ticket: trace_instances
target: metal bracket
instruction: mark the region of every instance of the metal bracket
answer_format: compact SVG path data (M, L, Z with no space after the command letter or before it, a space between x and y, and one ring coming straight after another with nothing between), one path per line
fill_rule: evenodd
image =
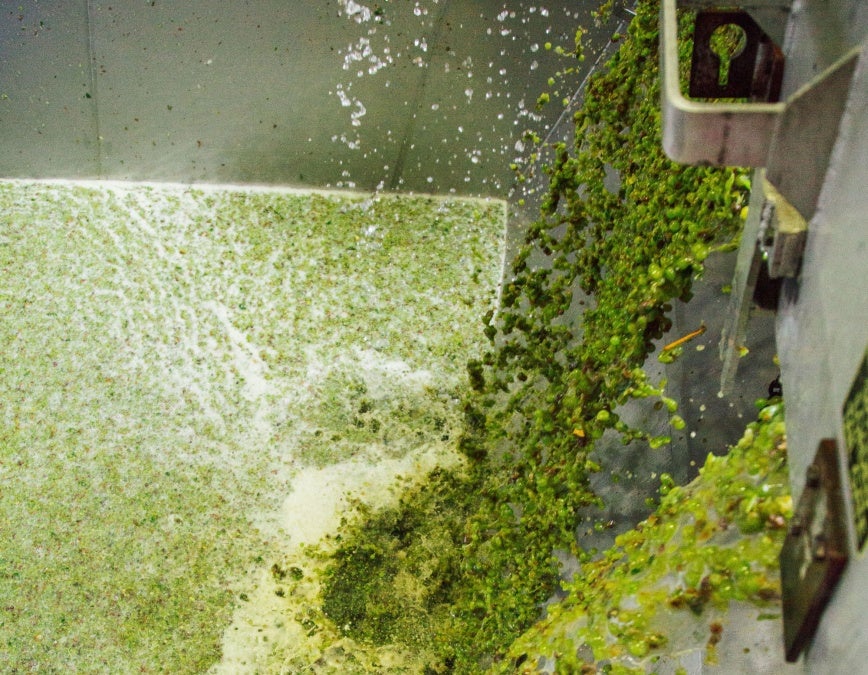
M663 106L662 119L664 151L674 160L682 163L708 165L764 166L776 124L785 108L784 103L711 103L688 99L681 92L679 75L677 5L676 0L663 0L661 12L661 61Z
M777 311L783 276L796 276L800 267L806 238L807 224L765 178L765 170L758 169L753 173L748 215L742 234L742 243L739 250L732 282L730 299L719 345L719 355L722 363L720 391L726 395L733 394L742 350L748 341L748 322L755 309Z
M833 439L822 440L813 463L808 469L806 485L792 519L780 555L785 652L787 662L795 662L814 635L823 612L848 561L844 502L842 493L837 444Z
M789 97L770 146L768 160L765 164L767 177L808 222L813 217L841 120L850 91L852 80L862 52L861 46L850 50Z

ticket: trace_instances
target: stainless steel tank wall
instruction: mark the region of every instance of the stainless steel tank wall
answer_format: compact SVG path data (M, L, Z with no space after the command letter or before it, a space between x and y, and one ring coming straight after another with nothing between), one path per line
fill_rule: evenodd
M220 0L109 2L24 0L5 4L0 21L0 167L1 177L94 178L160 181L277 184L319 187L346 187L505 196L513 179L509 167L525 128L545 133L561 112L560 102L535 111L536 100L552 73L578 64L580 71L566 78L563 96L570 96L594 61L593 51L607 42L612 27L594 28L588 14L597 2L506 2L502 0L425 0L374 3L349 0L224 2ZM585 39L590 55L582 65L555 54L558 47L571 48L580 23L592 29Z

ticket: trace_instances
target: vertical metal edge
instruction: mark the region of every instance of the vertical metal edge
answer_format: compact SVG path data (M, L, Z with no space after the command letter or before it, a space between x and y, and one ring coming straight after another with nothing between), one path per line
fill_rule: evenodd
M748 218L744 225L733 278L726 318L719 343L719 358L723 363L721 371L720 390L724 395L730 395L734 390L740 359L739 346L746 344L747 327L752 309L754 290L759 273L759 268L763 261L757 245L757 239L760 228L761 213L764 201L764 169L758 169L753 172L751 193L748 208Z

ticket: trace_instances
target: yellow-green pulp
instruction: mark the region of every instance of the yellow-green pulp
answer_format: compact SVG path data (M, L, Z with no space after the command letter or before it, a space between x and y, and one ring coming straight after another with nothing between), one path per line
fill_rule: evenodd
M201 672L213 666L232 673L255 667L263 630L281 630L264 610L244 618L259 598L260 581L289 550L336 527L347 491L381 502L396 472L411 475L438 462L454 462L465 362L482 348L476 318L492 304L501 264L505 206L497 201L99 184L1 183L0 190L0 570L0 670L7 672Z

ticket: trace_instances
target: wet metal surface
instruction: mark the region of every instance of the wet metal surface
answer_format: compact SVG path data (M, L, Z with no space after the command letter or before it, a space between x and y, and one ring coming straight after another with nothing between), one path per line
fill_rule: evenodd
M594 61L593 52L608 41L611 28L594 28L589 12L597 2L529 2L430 0L374 3L349 0L227 3L215 0L175 3L26 2L5 6L0 23L0 177L108 178L125 180L254 183L505 196L513 180L508 165L519 152L515 145L527 127L543 133L562 112L557 104L538 112L534 105L549 76L570 65L579 69L565 84L570 96ZM584 39L589 57L581 64L556 54L558 46L570 51L580 24L591 29Z

